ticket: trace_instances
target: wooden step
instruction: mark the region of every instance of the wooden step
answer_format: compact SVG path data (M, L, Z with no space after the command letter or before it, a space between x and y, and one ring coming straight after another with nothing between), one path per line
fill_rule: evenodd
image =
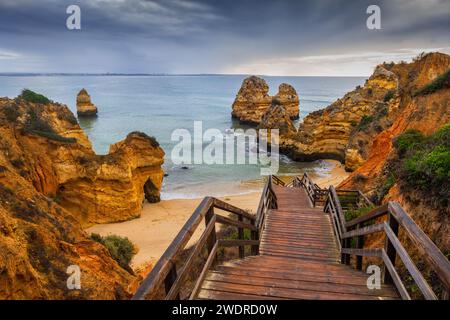
M199 292L198 298L203 299L243 300L254 299L327 299L340 300L361 299L365 300L380 299L398 299L398 294L391 285L382 285L380 290L368 290L366 283L369 275L345 265L340 264L340 254L329 215L324 213L321 208L313 208L311 203L304 189L275 186L274 191L277 198L278 209L268 210L260 240L259 255L227 262L217 266L213 271L208 272Z

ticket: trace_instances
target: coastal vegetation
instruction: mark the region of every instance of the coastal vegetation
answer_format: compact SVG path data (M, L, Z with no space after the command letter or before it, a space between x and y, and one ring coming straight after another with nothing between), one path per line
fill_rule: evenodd
M447 124L431 135L427 136L423 135L420 131L412 129L406 131L395 139L394 145L398 153L398 158L396 162L397 175L404 183L406 187L414 188L440 199L443 205L447 205L450 197L450 124Z
M77 139L64 137L55 132L48 122L43 119L38 115L34 109L30 109L28 113L28 119L23 129L24 132L38 135L51 140L60 142L65 143L75 143Z
M345 217L346 221L349 221L353 219L357 218L366 214L375 208L375 206L366 206L368 207L364 207L346 210L344 214L345 214Z
M47 104L51 102L48 98L41 94L39 94L33 91L28 89L24 89L19 97L20 98L24 99L26 101L33 103Z
M439 76L438 77L415 92L416 97L417 96L430 94L442 89L449 88L450 88L450 69L448 69L445 73Z
M115 235L110 235L103 237L99 234L93 233L91 235L91 239L102 244L107 248L113 259L117 261L119 265L126 269L129 269L129 265L133 257L136 253L136 249L132 242L128 238Z

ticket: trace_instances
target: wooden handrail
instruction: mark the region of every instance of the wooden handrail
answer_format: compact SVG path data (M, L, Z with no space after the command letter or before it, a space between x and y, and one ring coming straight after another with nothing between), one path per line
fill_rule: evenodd
M286 186L286 183L278 177L275 175L270 176L272 177L274 183L281 186Z
M425 298L432 300L438 298L415 265L398 238L399 227L405 230L404 234L411 240L415 247L436 274L447 291L450 291L450 263L446 257L403 209L398 202L389 202L372 210L366 214L347 222L346 223L338 194L351 192L355 190L345 190L335 189L331 186L329 190L327 201L323 211L330 213L335 225L341 225L341 228L335 227L335 235L340 238L342 263L350 264L350 255L357 256L357 268L362 269L362 256L372 256L382 258L385 270L385 282L393 282L403 299L411 299L395 269L395 260L398 255ZM382 232L386 235L385 248L371 249L363 249L364 237L377 232ZM364 203L355 203L356 206L370 206L374 205L358 190L359 197ZM369 226L364 225L384 216L388 217L387 221ZM350 248L352 238L357 238L357 248Z
M295 178L293 184L294 187L303 187L307 193L308 196L313 206L315 206L318 199L327 192L326 189L322 189L316 184L312 181L307 172L305 172L300 180L299 176Z
M165 299L178 299L180 289L192 269L195 258L199 256L205 246L208 247L209 254L205 266L207 271L216 257L217 247L223 246L227 247L232 246L239 247L240 257L243 258L244 252L244 246L252 246L252 253L259 251L254 248L259 248L259 229L256 224L256 217L241 209L215 198L209 197L205 197L202 201L180 231L156 264L150 273L144 280L136 292L132 299L137 300L145 299L149 295L155 295L164 283L165 290ZM202 220L205 220L206 227L190 254L178 272L176 265L177 259L186 246ZM216 229L215 227L216 223L230 225L238 228L239 239L229 241L217 239ZM223 210L238 216L238 221L216 214L213 209ZM249 229L252 233L252 240L243 240L244 229ZM245 218L249 222L244 222ZM194 290L198 287L198 282ZM202 278L201 276L197 282Z

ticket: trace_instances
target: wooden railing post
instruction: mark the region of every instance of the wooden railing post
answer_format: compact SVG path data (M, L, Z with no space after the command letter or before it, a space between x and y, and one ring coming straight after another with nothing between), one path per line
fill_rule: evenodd
M251 254L254 255L259 255L259 245L255 245L251 246ZM258 231L251 231L251 240L257 240L259 239L259 235Z
M397 253L395 248L387 236L386 235L385 244L385 250L387 255L393 266L395 266L395 262ZM398 237L399 225L398 221L394 218L390 212L388 212L387 217L388 218L387 223L390 227L394 233L396 237ZM386 266L384 266L384 283L392 283L393 281L392 277L386 269Z
M356 248L359 249L363 249L364 243L364 236L358 236L357 239L356 244ZM356 267L358 270L362 270L362 266L363 256L357 256L356 259ZM357 230L361 228L363 226L360 224L358 224L356 228Z
M207 245L208 255L212 253L215 244L217 240L216 230L215 225L209 237L208 236ZM214 207L212 206L207 212L205 215L205 226L208 226L209 223L214 216Z
M164 280L164 284L166 296L169 293L173 285L177 278L177 273L176 266L174 262L172 262L172 267L171 267L169 272ZM178 292L176 299L180 301L180 297Z
M238 229L238 239L240 240L244 240L244 229L240 227ZM243 246L239 246L239 256L241 259L244 258L245 252L245 247ZM239 216L238 219L241 222L243 222L243 217L241 216Z
M350 265L350 258L351 258L350 254L346 254L342 253L341 256L341 263L348 265ZM351 248L351 238L347 238L342 240L342 248Z

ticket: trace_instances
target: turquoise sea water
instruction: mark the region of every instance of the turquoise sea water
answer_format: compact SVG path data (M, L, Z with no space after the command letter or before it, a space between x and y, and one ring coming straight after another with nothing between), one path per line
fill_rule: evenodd
M173 198L196 197L208 195L217 196L242 192L259 187L258 183L248 182L261 180L259 167L255 165L190 165L187 171L173 164L170 158L171 150L177 142L170 140L173 129L184 128L193 131L194 121L203 121L203 129L216 128L223 131L240 126L230 116L231 106L245 76L231 76L26 76L0 76L0 96L16 97L24 87L43 94L53 100L67 105L76 114L75 98L81 88L86 88L99 110L98 119L81 120L80 124L90 138L97 153L104 154L108 152L109 145L125 138L130 131L141 131L156 137L162 147L166 152L165 169L169 176L165 178L162 195L165 199ZM263 78L269 83L271 95L276 94L279 84L285 82L294 86L300 96L300 110L301 118L311 112L327 106L335 100L364 82L365 78L353 77L272 77L267 76ZM326 170L326 162L300 163L291 161L285 157L281 157L280 174L297 174L307 170Z

